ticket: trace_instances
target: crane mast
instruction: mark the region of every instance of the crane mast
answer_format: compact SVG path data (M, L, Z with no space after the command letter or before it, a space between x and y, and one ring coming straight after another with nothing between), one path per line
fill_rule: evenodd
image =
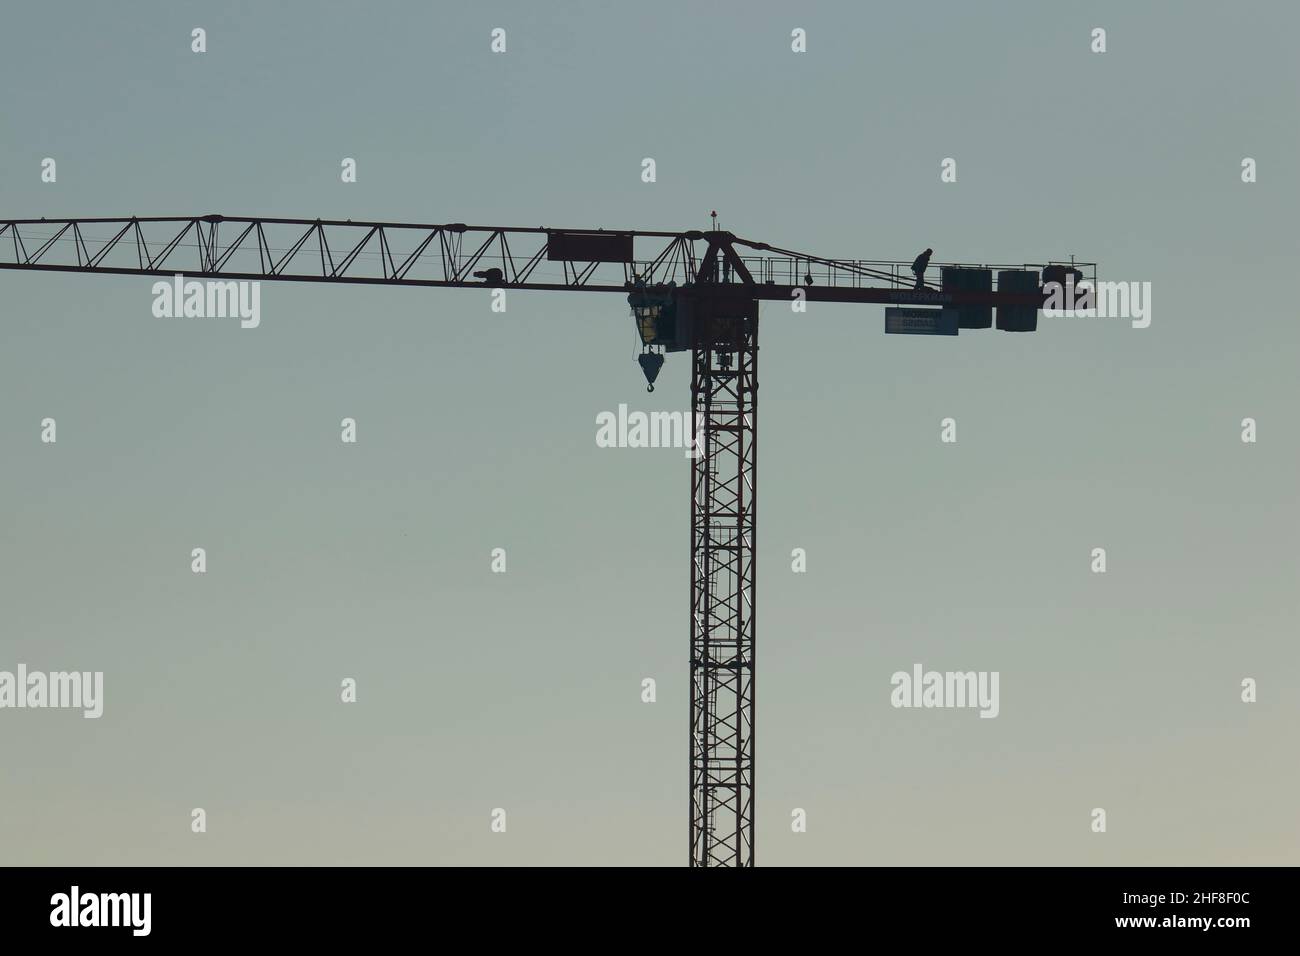
M547 291L620 293L626 296L642 343L641 366L651 391L666 352L691 352L692 433L691 438L689 863L693 866L753 866L755 861L755 715L758 326L760 302L811 301L942 307L956 311L961 328L990 327L989 309L999 308L999 328L1031 331L1045 296L1039 278L1067 273L1064 263L1004 266L997 289L991 281L997 266L949 264L937 286L911 274L908 261L826 259L747 240L716 228L679 232L484 226L206 215L202 216L0 220L0 269L260 281L265 280ZM1095 263L1069 263L1069 275L1095 280ZM1021 325L1001 321L1004 308Z
M691 467L691 577L690 670L691 676L690 861L692 866L752 866L754 862L755 785L755 642L758 348L758 300L750 300L697 324L692 352L692 416L699 446Z

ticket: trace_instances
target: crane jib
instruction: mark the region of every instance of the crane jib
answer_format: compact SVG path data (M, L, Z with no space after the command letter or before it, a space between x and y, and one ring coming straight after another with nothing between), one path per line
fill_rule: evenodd
M1095 263L1000 266L932 265L941 278L937 284L918 281L908 260L833 259L799 253L718 230L661 231L511 227L263 217L208 216L59 219L14 219L0 221L0 268L6 269L213 278L457 287L491 286L519 290L625 292L639 283L707 296L720 286L761 301L805 301L903 305L971 305L1041 307L1044 298L1037 277L1031 287L994 288L991 277L979 288L959 279L1034 273L1044 280L1067 272L1095 279Z

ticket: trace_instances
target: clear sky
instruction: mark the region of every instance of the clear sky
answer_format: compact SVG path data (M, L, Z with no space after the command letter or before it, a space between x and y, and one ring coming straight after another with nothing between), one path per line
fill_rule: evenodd
M887 336L880 306L763 307L760 412L758 862L765 864L1293 864L1300 863L1297 622L1300 332L1290 286L1297 256L1296 5L1289 3L501 3L177 2L12 4L0 33L0 216L252 215L655 229L707 228L710 209L738 235L831 257L1019 262L1074 256L1099 262L1103 279L1152 283L1152 321L1042 318L1036 335ZM687 838L688 465L678 450L597 448L596 416L604 410L688 408L689 361L674 355L647 396L622 297L513 293L499 315L484 292L264 283L261 326L153 317L150 278L0 272L0 669L104 671L104 715L0 709L0 864L684 864ZM1000 672L1000 715L890 707L890 675L913 666ZM207 574L190 573L192 548L207 549ZM357 420L357 444L340 442L341 418ZM357 159L357 183L340 182L342 158ZM57 419L57 443L39 441L44 417ZM491 573L491 549L506 549L507 573ZM344 677L357 680L357 703L339 701ZM808 832L791 833L792 809L807 810ZM207 53L190 52L193 28L207 30ZM207 811L207 834L190 832L194 807ZM791 572L791 549L806 549L807 573ZM1241 702L1242 679L1258 681L1258 702ZM939 442L945 417L956 419L957 443ZM490 832L495 807L507 809L507 833ZM657 703L640 701L644 677L657 680ZM1093 808L1107 810L1107 833L1091 832ZM1258 182L1242 183L1243 158L1257 160ZM940 182L943 159L957 160L957 182ZM807 53L791 52L793 29L807 30ZM41 182L43 158L57 160L57 182ZM1258 441L1241 442L1244 417L1257 420ZM1093 27L1106 29L1106 53L1091 52Z

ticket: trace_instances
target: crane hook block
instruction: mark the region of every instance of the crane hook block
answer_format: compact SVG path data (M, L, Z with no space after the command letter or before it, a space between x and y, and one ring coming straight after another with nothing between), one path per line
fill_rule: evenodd
M664 354L652 352L643 352L637 357L648 384L648 391L654 392L654 383L664 362Z

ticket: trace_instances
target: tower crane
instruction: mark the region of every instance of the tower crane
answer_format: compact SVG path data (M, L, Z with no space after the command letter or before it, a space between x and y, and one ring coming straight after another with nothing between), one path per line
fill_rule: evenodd
M689 855L691 866L752 866L755 861L755 739L758 322L760 302L831 302L887 305L886 332L945 334L994 325L1006 331L1034 331L1045 297L1044 283L1096 278L1095 263L1053 262L1007 266L949 264L938 267L939 282L926 282L909 261L827 259L749 240L717 228L715 213L712 229L675 232L222 216L0 220L0 268L15 270L190 277L202 280L263 280L621 294L628 301L642 347L638 360L651 391L667 352L690 352L692 419L689 646L690 650Z

